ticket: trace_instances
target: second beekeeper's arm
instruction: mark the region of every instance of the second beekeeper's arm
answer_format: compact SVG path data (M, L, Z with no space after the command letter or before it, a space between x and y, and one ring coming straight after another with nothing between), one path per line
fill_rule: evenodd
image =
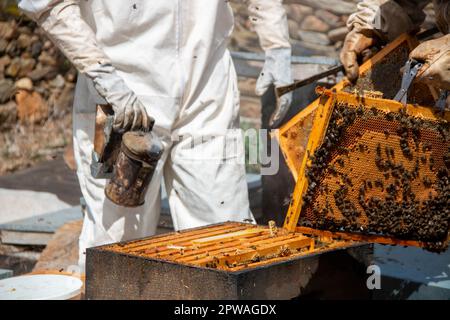
M286 12L282 0L247 0L250 14L250 19L259 37L260 43L266 55L264 67L257 81L256 88L257 95L261 96L268 90L271 85L278 87L292 83L291 66L291 47L289 37L288 25ZM278 127L286 111L289 107L292 101L292 92L281 97L278 105L270 120L270 127Z
M350 32L347 34L340 57L346 71L347 77L352 81L356 80L358 76L359 68L358 62L369 48L378 43L385 43L393 40L401 34L405 32L409 32L419 28L425 18L424 7L432 0L364 0L358 3L356 12L350 16L347 22L347 26Z
M150 129L153 124L153 119L148 115L144 106L138 99L135 93L127 86L122 78L117 73L110 60L98 44L94 33L81 16L78 0L21 0L17 2L21 10L38 23L56 45L80 72L91 78L97 91L113 108L115 114L114 119L114 128L127 130L137 128L143 128Z

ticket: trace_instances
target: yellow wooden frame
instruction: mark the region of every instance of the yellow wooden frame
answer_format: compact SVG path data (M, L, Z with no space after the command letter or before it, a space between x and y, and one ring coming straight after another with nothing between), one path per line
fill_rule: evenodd
M396 101L371 97L359 96L342 91L338 92L321 88L317 88L317 92L321 95L314 120L314 125L309 138L308 145L299 170L301 174L298 178L292 197L292 199L284 223L284 228L292 232L296 230L301 211L303 204L303 196L308 187L308 183L306 175L306 170L310 162L310 156L320 147L327 129L329 120L333 110L333 107L337 101L357 106L363 104L370 108L373 107L381 111L388 112L397 112L404 108L407 114L412 116L430 120L443 120L450 121L450 112L446 111L443 115L437 115L432 108L408 104L405 106L401 103Z

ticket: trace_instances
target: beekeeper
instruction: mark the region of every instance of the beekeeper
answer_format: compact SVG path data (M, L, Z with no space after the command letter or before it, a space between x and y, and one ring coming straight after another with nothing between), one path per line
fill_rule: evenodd
M409 57L425 63L415 79L441 89L450 90L450 37L449 33L450 27L450 0L363 0L357 4L357 11L348 18L347 25L350 30L346 37L341 54L341 60L345 68L347 76L352 82L358 78L358 61L371 46L391 41L404 32L418 31L425 18L424 8L428 3L433 3L437 25L444 36L437 39L426 41L421 44L410 53Z
M175 230L227 221L253 220L249 205L241 134L233 130L239 127L239 93L236 73L227 46L229 37L233 29L233 12L227 0L135 0L131 1L107 0L20 0L19 7L40 25L79 71L74 103L73 124L74 149L80 186L89 210L85 217L80 240L80 266L84 264L85 248L102 244L154 235L159 220L161 179L164 178ZM152 180L143 206L131 209L117 206L104 197L105 180L95 180L89 173L93 143L96 103L107 101L115 111L114 127L127 129L149 125L152 117L155 121L154 131L162 141L165 151ZM260 38L260 43L266 54L266 61L256 88L257 94L262 95L270 85L280 86L291 82L290 65L291 50L289 40L286 14L281 0L248 0L250 18ZM286 95L282 105L287 106L292 98Z

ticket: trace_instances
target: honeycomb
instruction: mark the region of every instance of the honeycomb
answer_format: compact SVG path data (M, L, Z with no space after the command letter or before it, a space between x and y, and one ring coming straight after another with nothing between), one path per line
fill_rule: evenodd
M283 144L282 151L288 163L291 168L297 166L301 161L304 157L310 134L313 126L313 122L316 110L308 106L302 113L301 119L295 123L293 127L289 130L281 134L281 143ZM295 176L297 172L293 172Z
M404 109L399 112L387 112L376 108L363 105L352 105L342 101L336 100L327 130L322 144L310 157L311 161L306 173L308 188L303 197L304 203L300 214L299 225L315 229L395 237L399 239L415 240L424 243L429 250L440 251L446 247L450 226L450 183L448 175L450 168L450 130L448 122L438 117L431 119L425 117L413 116Z
M408 59L408 55L412 48L412 39L409 37L401 37L395 41L396 45L392 47L385 48L376 55L372 61L365 62L371 67L366 68L360 67L362 71L356 83L352 84L347 81L342 81L335 86L336 90L359 95L366 95L367 92L378 92L382 94L379 98L389 99L393 99L401 87L402 77L402 69ZM298 169L300 166L311 130L310 125L314 117L315 111L318 105L318 100L316 100L287 123L280 131L280 145L288 165L295 179L298 175ZM408 99L408 104L416 104L424 106L433 106L435 102L429 88L426 85L414 83L409 90Z

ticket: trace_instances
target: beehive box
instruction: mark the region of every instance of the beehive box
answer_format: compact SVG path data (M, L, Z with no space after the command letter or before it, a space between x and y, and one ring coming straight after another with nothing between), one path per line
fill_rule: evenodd
M87 249L86 284L86 298L91 299L280 299L291 299L312 290L340 291L334 298L343 297L345 290L335 282L345 278L336 264L327 263L327 259L345 261L350 256L346 249L361 250L361 244L348 241L334 240L325 236L310 236L296 232L288 233L286 230L234 222L225 223L152 237L144 239ZM311 284L314 277L320 277L320 283L328 283L325 287L312 289ZM361 277L356 285L365 285L365 268L361 268ZM348 272L353 278L356 273L354 267L349 265ZM316 274L319 266L330 270ZM358 298L359 291L353 291L354 297ZM353 284L347 283L350 288Z

